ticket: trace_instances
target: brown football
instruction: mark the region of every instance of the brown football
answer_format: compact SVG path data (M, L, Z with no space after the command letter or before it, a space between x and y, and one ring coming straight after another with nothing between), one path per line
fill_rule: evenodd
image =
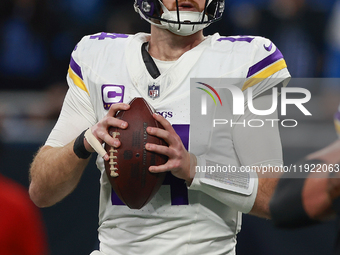
M164 140L154 136L151 136L145 131L148 126L161 128L164 129L162 125L152 117L153 111L149 104L142 98L134 98L130 103L130 109L126 111L120 111L116 114L116 118L120 118L128 123L128 127L125 130L114 127L109 128L109 135L119 138L121 145L119 148L114 148L105 143L105 149L110 157L110 161L105 161L105 169L109 180L113 189L121 200L131 209L140 209L149 202L159 189L162 184L165 177L166 173L152 173L148 170L151 165L161 165L167 163L167 157L163 155L148 151L144 148L146 143L152 143L162 145L167 145Z

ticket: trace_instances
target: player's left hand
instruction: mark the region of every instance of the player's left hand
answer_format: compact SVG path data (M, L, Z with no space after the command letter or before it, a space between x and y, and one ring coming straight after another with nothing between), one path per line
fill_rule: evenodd
M192 181L193 177L193 173L191 174L191 169L194 169L193 162L196 162L196 157L188 152L185 148L180 138L171 125L165 118L158 114L154 113L153 116L164 128L164 130L159 128L149 127L147 129L148 134L164 139L164 140L169 146L165 146L148 143L144 146L147 150L151 151L168 156L168 160L166 164L157 166L151 166L149 169L150 172L156 173L168 171L171 171L173 175L181 179L183 179L190 185Z

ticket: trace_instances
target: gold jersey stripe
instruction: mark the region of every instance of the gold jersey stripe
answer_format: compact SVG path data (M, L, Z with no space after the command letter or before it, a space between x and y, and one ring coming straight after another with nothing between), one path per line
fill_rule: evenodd
M246 82L244 84L242 88L242 91L246 90L246 89L255 85L259 83L270 76L279 71L287 67L286 63L284 59L281 59L281 60L273 64L259 73L252 77Z
M89 93L83 81L79 76L74 73L70 66L69 65L68 73L70 77L73 81L75 85L89 94Z

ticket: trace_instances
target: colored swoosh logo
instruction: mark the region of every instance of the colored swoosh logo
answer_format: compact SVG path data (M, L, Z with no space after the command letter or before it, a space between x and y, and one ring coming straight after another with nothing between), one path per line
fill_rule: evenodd
M214 92L214 93L217 97L218 98L221 105L222 107L222 102L220 97L216 90L211 86L207 84L200 82L196 82L207 87L212 91ZM210 96L213 100L216 106L217 104L217 103L212 93L206 89L198 87L197 88L202 90L206 92L206 93L210 95Z
M271 44L267 47L265 44L263 45L266 50L270 52L272 49L273 44L271 41Z

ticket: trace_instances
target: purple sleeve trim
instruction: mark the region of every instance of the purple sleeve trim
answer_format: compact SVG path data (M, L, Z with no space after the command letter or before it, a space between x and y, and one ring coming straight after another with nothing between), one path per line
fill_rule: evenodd
M72 57L71 56L70 65L71 68L82 80L83 78L81 70L81 67L76 63Z
M279 49L277 48L275 52L262 60L254 65L250 67L247 76L247 78L251 77L251 76L268 66L280 59L283 59L283 56Z

